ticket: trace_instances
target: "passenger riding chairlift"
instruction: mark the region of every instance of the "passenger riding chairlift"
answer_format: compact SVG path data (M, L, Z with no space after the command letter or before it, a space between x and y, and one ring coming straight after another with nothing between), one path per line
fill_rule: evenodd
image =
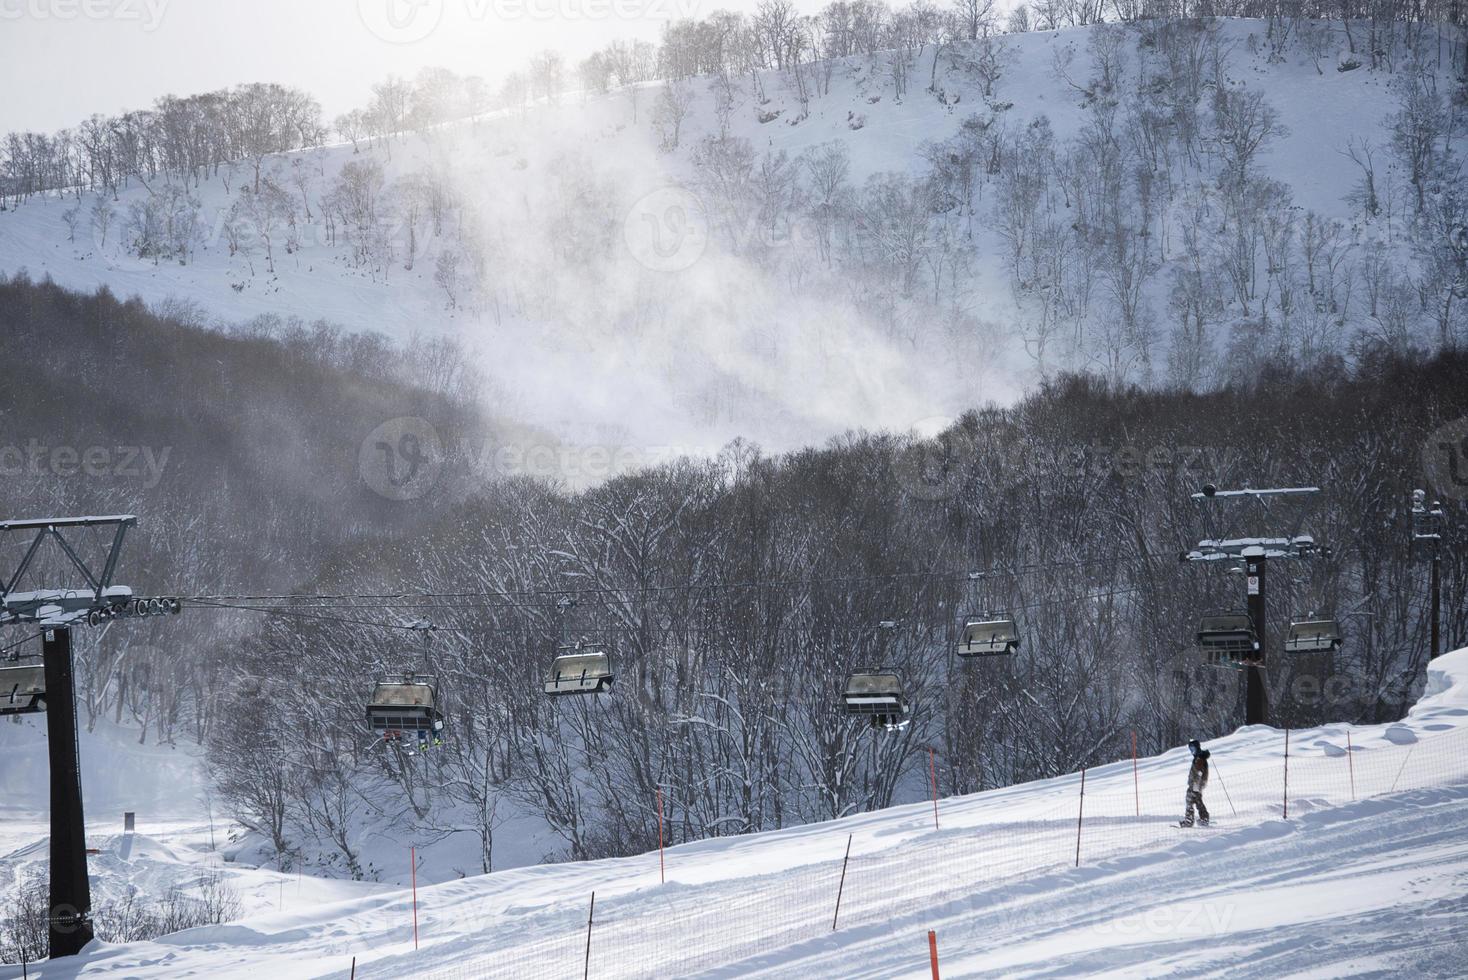
M555 696L602 693L610 689L614 680L608 655L605 651L595 648L582 649L580 643L565 649L555 657L544 685L544 693Z
M46 710L44 668L42 664L0 667L0 716L40 712Z
M377 681L365 710L370 731L380 732L382 742L402 741L404 733L414 733L420 748L441 744L440 734L445 726L436 678L429 671L430 664L428 643L430 631L435 628L429 621L419 619L406 627L422 633L424 672L408 672L383 675Z
M1215 665L1240 665L1257 663L1259 646L1258 639L1250 616L1244 612L1203 616L1196 637L1197 645L1207 655L1209 662Z
M907 727L911 719L911 707L903 690L902 678L894 670L859 669L848 676L843 694L843 704L848 715L870 717L873 728L894 731Z
M1343 634L1339 623L1336 619L1319 617L1312 614L1304 619L1292 620L1284 647L1285 651L1291 653L1304 653L1333 652L1341 647L1343 640Z

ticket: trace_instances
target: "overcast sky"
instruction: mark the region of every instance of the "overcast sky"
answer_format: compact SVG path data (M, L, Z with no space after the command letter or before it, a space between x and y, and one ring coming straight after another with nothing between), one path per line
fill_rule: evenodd
M248 81L276 81L305 88L321 101L328 117L365 102L370 84L391 72L408 75L427 65L440 65L464 74L480 74L495 84L536 50L552 46L574 60L618 36L657 40L664 22L686 16L701 16L716 8L751 10L757 0L0 0L0 132L19 129L51 130L74 125L88 114L148 107L160 94L191 94ZM804 0L800 9L815 10L817 0Z

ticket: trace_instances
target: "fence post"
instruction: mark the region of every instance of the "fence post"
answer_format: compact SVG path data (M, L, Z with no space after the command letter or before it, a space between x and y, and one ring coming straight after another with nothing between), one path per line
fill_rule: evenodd
M928 930L928 940L932 980L940 980L939 965L937 947L936 934L934 930Z
M591 945L592 928L594 913L595 894L593 890L591 896L591 900L589 909L583 980L589 979L589 961Z
M665 883L664 839L663 822L663 795L660 785L657 789L658 823L659 857L660 863L660 882Z
M844 888L844 879L846 875L853 834L849 834L848 841L843 862L835 909L833 916L832 932L836 931L839 915L839 909Z
M1137 762L1137 741L1134 729L1131 733L1132 756L1134 775L1134 795L1136 811L1136 816L1140 817L1139 788Z
M1284 733L1285 737L1284 758L1283 793L1283 818L1288 820L1288 766L1289 730L1286 726Z
M412 899L413 931L415 952L419 948L417 904L416 895L416 846L410 846L410 872L412 887Z
M935 830L939 829L938 800L938 791L936 777L936 771L934 757L934 751L930 746L929 750L930 760L930 774L932 787Z
M1348 748L1346 753L1348 761L1348 767L1350 775L1351 798L1354 803L1356 798L1354 786L1354 771L1352 753L1351 735L1348 730L1346 734Z
M1080 800L1078 810L1077 835L1075 867L1079 866L1081 846L1081 831L1083 815L1084 799L1084 788L1085 782L1086 770L1083 766L1081 773Z

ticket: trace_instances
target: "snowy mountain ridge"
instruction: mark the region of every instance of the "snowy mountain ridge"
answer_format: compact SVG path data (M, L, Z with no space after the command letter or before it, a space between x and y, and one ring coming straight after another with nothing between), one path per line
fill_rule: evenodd
M1325 42L1266 45L1264 21L1231 20L1038 32L835 59L797 71L668 80L381 138L264 158L262 185L246 161L199 181L132 181L115 200L36 197L0 217L0 272L48 276L73 289L107 288L192 319L278 330L293 318L402 337L448 333L474 348L492 380L497 409L579 445L635 446L623 466L712 449L739 435L781 449L860 427L927 430L985 400L1009 401L1035 379L1059 370L1089 370L1118 381L1204 385L1248 376L1267 355L1309 363L1361 343L1429 347L1460 335L1464 304L1452 302L1463 201L1448 180L1418 209L1392 124L1417 77L1448 114L1450 81L1438 70L1368 71ZM1462 142L1451 126L1428 139L1441 174L1450 174Z

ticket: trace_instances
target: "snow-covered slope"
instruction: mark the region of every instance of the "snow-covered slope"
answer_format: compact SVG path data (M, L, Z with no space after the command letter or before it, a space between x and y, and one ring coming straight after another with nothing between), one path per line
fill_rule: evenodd
M587 916L594 891L589 973L596 976L700 976L917 977L929 973L927 930L936 932L943 976L1127 972L1145 975L1456 975L1468 951L1468 650L1436 661L1426 694L1403 722L1378 726L1333 725L1290 734L1286 777L1285 733L1257 725L1213 742L1212 828L1176 828L1187 750L962 798L919 804L776 833L689 843L666 852L666 883L660 883L659 856L527 868L419 888L415 952L412 897L407 890L363 892L363 885L311 883L316 900L226 926L192 930L149 943L93 947L74 961L31 969L32 976L208 976L345 977L354 957L361 975L379 977L574 976L587 962Z
M203 748L183 737L174 746L139 740L139 730L104 719L78 733L88 842L101 851L94 868L94 906L129 894L154 902L176 885L190 887L202 872L226 870L248 912L285 908L333 894L331 877L350 877L330 848L305 845L295 857L296 869L279 874L269 846L236 823L214 794ZM48 858L49 792L45 714L0 720L0 747L6 764L0 768L0 896L32 871L40 872ZM363 882L341 881L345 894L369 893L407 884L411 878L407 842L413 831L380 816L366 818L353 841L363 855ZM542 819L506 801L493 855L496 868L537 864L555 845ZM450 834L419 854L418 882L448 881L478 870L482 859L472 834ZM135 813L137 835L121 834L125 812Z
M228 322L268 314L404 336L447 332L471 342L496 383L499 412L542 426L569 443L635 448L623 463L655 462L673 451L701 452L740 435L780 449L864 425L901 429L993 399L1008 400L1034 376L1033 304L1017 303L995 220L995 177L981 176L972 217L947 216L968 263L929 283L930 267L897 298L859 277L860 253L825 263L799 210L722 231L708 227L706 213L717 209L693 162L700 141L720 130L713 84L694 78L676 150L662 151L651 121L659 87L617 92L452 124L356 152L347 144L266 161L289 194L310 204L293 218L295 244L287 255L285 228L277 230L272 275L260 244L231 252L226 216L253 172L245 163L187 190L198 202L202 236L186 263L135 258L124 245L126 213L151 191L135 183L123 192L106 239L85 215L72 242L62 217L73 201L37 198L0 217L0 273L23 269L81 290L102 287ZM972 114L1016 134L1044 115L1060 148L1093 119L1092 102L1078 89L1092 76L1091 28L1005 37L1002 73L990 98L965 61L963 45L948 48L933 76L933 47L915 54L905 92L897 94L890 53L839 60L806 105L781 74L767 71L756 94L748 78L733 79L728 134L748 140L753 153L798 155L834 141L848 150L852 189L877 173L926 174L923 143L952 137ZM1301 46L1272 61L1260 44L1263 22L1234 20L1219 28L1228 84L1265 95L1285 130L1265 146L1255 168L1288 188L1294 212L1343 221L1356 254L1378 239L1406 269L1403 200L1391 201L1374 227L1360 227L1346 198L1361 173L1339 150L1364 138L1377 146L1378 181L1389 198L1403 190L1383 126L1396 104L1387 72L1339 71L1329 55L1318 69ZM370 158L383 163L390 188L412 175L451 189L456 205L444 229L418 228L411 270L401 206L388 234L395 257L374 269L358 260L343 228L327 226L324 196L346 164ZM1201 207L1218 223L1218 205L1188 196L1216 179L1217 146L1186 177L1167 177L1175 196L1159 205L1156 268L1141 289L1160 346L1171 327L1167 297L1182 216ZM435 277L436 257L445 249L481 254L489 271L477 295L452 309ZM1134 92L1159 63L1131 31L1126 36L1123 92ZM1101 368L1090 349L1071 366ZM1159 345L1152 369L1165 370Z

